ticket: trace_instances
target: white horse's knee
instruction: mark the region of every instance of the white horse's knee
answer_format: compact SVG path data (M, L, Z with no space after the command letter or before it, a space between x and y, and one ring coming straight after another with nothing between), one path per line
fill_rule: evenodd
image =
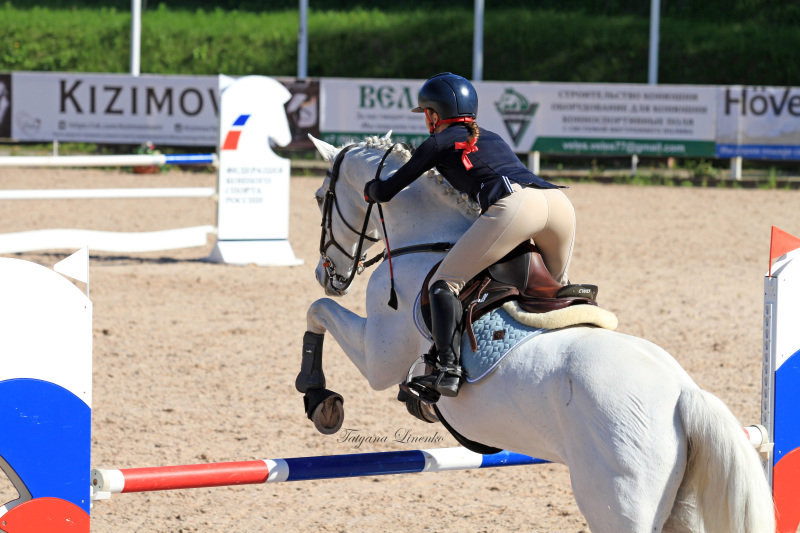
M307 314L307 331L317 334L324 334L327 328L325 326L322 322L321 318L327 306L334 304L336 303L329 298L322 298L313 302L309 307Z

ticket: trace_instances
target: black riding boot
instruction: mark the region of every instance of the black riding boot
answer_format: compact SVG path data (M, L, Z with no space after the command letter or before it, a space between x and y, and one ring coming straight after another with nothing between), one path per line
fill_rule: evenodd
M438 364L432 374L415 378L411 382L433 389L444 396L453 397L457 396L461 379L460 353L462 308L462 304L458 298L449 288L445 282L440 280L432 285L429 292L432 329L432 334L438 355Z

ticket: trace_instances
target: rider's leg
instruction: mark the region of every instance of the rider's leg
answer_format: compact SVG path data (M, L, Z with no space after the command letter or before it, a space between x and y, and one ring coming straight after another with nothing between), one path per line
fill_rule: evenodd
M573 206L561 189L546 189L538 191L544 196L547 203L547 219L543 227L533 235L534 242L540 251L544 262L554 279L563 285L568 284L568 269L572 254L575 237L576 219Z
M440 280L432 284L429 290L431 317L432 333L438 356L439 368L432 374L414 379L415 383L435 390L444 396L452 397L457 395L461 379L460 355L462 305L456 294L451 291L446 282Z
M440 264L430 283L431 318L434 341L438 354L439 368L429 375L415 378L412 383L426 386L448 396L456 396L460 382L459 375L460 330L461 304L457 297L467 280L505 255L520 243L530 238L530 227L538 228L546 224L547 206L543 196L536 194L524 194L519 185L514 185L514 194L500 200L486 211L467 231L458 241ZM536 216L534 220L526 212Z
M498 261L521 243L533 238L549 226L550 211L547 197L542 189L522 188L517 184L513 184L513 194L499 200L480 216L462 236L446 256L438 268L431 281L444 280L452 291L458 294L466 282L483 270ZM572 221L575 214L571 210ZM570 238L570 251L572 238Z

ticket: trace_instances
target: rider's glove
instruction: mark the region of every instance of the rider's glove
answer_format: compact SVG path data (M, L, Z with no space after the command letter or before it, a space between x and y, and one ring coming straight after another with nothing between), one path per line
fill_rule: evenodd
M379 179L374 179L369 181L365 184L364 191L364 197L367 202L377 202L376 198L378 191L379 183Z

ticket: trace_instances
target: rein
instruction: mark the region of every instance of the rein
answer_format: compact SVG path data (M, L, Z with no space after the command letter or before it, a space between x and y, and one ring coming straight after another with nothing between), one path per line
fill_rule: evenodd
M448 252L452 247L454 243L444 242L438 242L436 243L431 243L412 245L392 250L391 253L392 257L397 257L409 254L431 252ZM388 253L385 251L372 259L364 263L364 267L367 268L378 262L388 259Z
M391 285L391 293L388 305L397 310L397 299L394 284L392 258L408 254L427 252L447 252L454 244L445 242L411 245L394 250L390 249L381 204L377 203L380 218L384 233L386 249L371 259L366 261L366 254L362 254L364 241L377 242L381 239L369 237L366 233L374 203L369 201L362 226L360 231L353 227L342 215L335 189L339 176L340 168L346 153L356 145L348 145L340 151L327 175L331 179L325 198L322 211L322 229L320 241L320 254L323 260L323 265L332 281L331 285L337 292L342 293L348 289L356 274L361 274L365 269L383 260L389 260ZM337 242L333 233L332 215L334 206L340 218L349 230L359 236L356 252L353 256ZM332 245L353 262L349 276L345 277L337 274L334 264L326 253ZM383 154L375 175L375 179L379 178L387 157L398 144L394 144Z

